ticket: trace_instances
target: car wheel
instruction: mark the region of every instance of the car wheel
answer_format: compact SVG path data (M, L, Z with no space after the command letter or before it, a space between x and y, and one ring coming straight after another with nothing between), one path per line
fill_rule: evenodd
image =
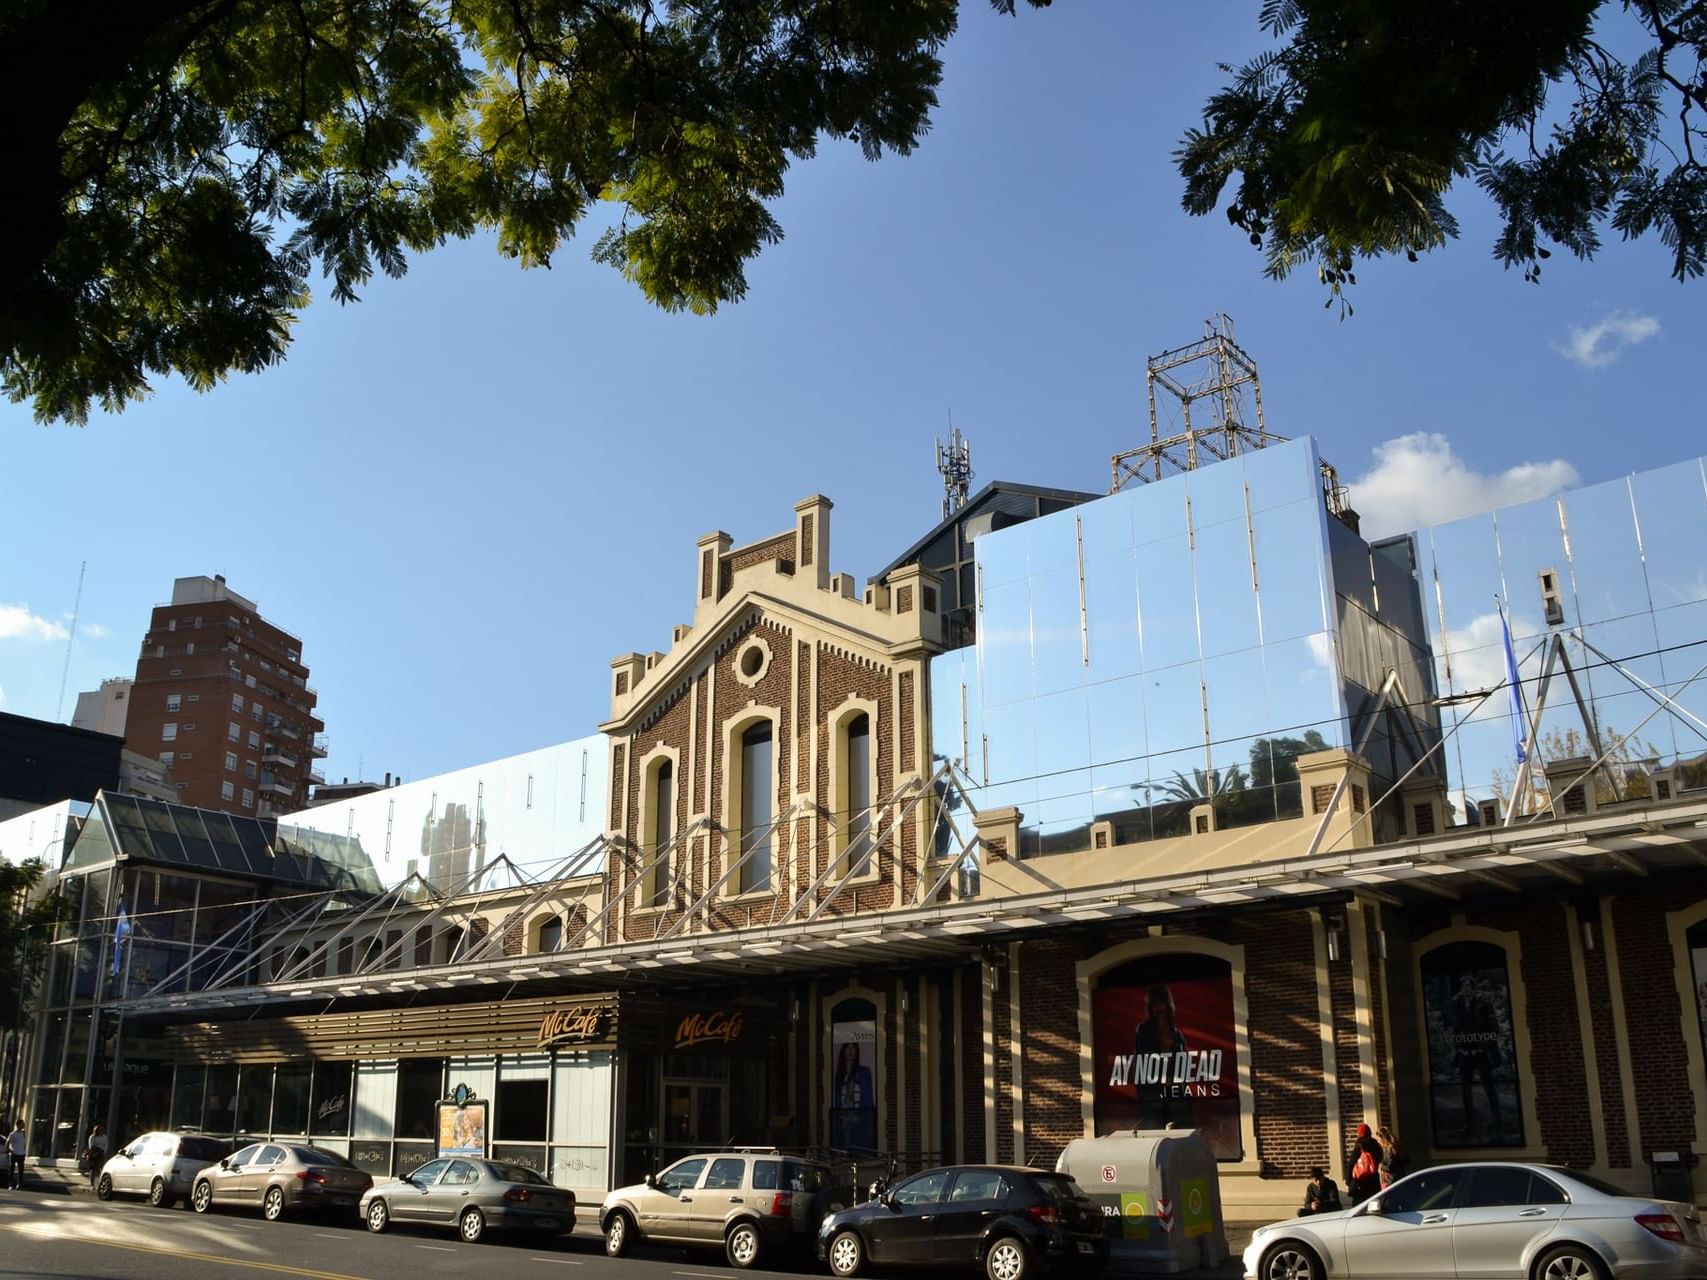
M470 1244L478 1242L483 1236L485 1229L485 1218L479 1209L469 1208L462 1212L458 1222L459 1233L463 1241Z
M96 1182L95 1193L100 1200L111 1200L113 1193L111 1177L103 1173Z
M1258 1271L1258 1280L1323 1280L1324 1269L1317 1255L1307 1246L1291 1241L1283 1241L1264 1252Z
M1597 1254L1585 1246L1571 1244L1556 1247L1547 1251L1538 1261L1535 1272L1536 1280L1608 1280L1606 1267Z
M1015 1236L1001 1236L991 1243L985 1254L985 1269L988 1280L1023 1280L1028 1270L1028 1255L1024 1243Z
M749 1269L759 1265L763 1252L763 1242L757 1226L749 1221L741 1221L732 1226L726 1236L726 1256L731 1265L743 1269Z
M205 1181L200 1181L194 1185L191 1198L191 1207L197 1214L204 1214L210 1211L213 1199L211 1184Z
M155 1178L150 1185L148 1201L151 1206L158 1208L170 1208L174 1202L174 1198L171 1194L164 1179Z
M608 1257L621 1257L627 1254L632 1244L633 1222L625 1211L618 1210L611 1215L606 1224L605 1231L605 1251Z
M375 1198L370 1204L366 1212L365 1221L369 1230L374 1233L383 1233L389 1225L389 1212L387 1204L383 1199Z
M843 1230L831 1240L827 1253L831 1270L836 1276L845 1278L857 1276L864 1267L865 1259L862 1241L856 1233L850 1230Z
M281 1188L274 1186L266 1191L263 1202L263 1215L267 1221L277 1221L284 1215L284 1195Z

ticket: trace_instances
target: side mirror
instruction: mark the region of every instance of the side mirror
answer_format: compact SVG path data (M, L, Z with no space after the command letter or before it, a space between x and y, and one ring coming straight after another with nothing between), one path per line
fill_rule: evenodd
M651 1189L657 1189L659 1185L658 1176L655 1172L647 1172L644 1177L644 1185Z
M1381 1216L1384 1212L1380 1198L1376 1197L1366 1201L1363 1207L1363 1211L1367 1214L1374 1216Z
M218 1163L218 1167L222 1170L230 1170L230 1159L229 1158L222 1158Z

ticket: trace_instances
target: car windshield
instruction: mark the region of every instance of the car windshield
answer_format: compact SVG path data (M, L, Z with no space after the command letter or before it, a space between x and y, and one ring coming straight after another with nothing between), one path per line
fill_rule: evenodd
M554 1185L533 1169L523 1165L505 1163L507 1164L491 1164L487 1166L499 1180L517 1183L548 1186Z
M311 1147L291 1147L291 1152L297 1160L305 1164L315 1164L343 1168L353 1168L349 1161L336 1153Z

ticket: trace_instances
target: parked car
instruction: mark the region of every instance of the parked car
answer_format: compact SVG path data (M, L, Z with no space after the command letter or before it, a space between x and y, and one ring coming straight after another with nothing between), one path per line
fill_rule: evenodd
M608 1256L620 1257L642 1240L696 1248L722 1248L730 1264L740 1268L754 1268L773 1252L806 1251L822 1216L851 1202L851 1187L837 1187L829 1166L769 1149L718 1152L686 1157L640 1183L611 1191L602 1203L599 1220Z
M957 1166L924 1171L884 1190L872 1201L826 1217L818 1233L819 1256L839 1278L854 1277L869 1265L913 1265L982 1267L990 1280L1021 1280L1035 1271L1100 1268L1107 1258L1105 1216L1069 1175L1025 1167Z
M372 1185L372 1178L338 1154L310 1146L278 1142L254 1143L198 1173L192 1186L191 1207L199 1214L218 1206L260 1207L266 1220L277 1220L287 1211L356 1207L363 1193Z
M1707 1235L1693 1206L1629 1194L1580 1172L1548 1165L1494 1162L1443 1166L1410 1174L1358 1207L1265 1225L1255 1232L1243 1258L1246 1280L1313 1280L1403 1276L1417 1280L1462 1277L1511 1277L1515 1280L1606 1280L1614 1274L1668 1280L1707 1275Z
M543 1234L565 1234L574 1228L576 1200L572 1192L551 1183L530 1167L508 1162L467 1158L431 1160L403 1178L372 1186L361 1198L360 1212L370 1231L383 1232L394 1222L455 1227L462 1240L473 1244L491 1230L525 1230Z
M229 1143L202 1135L170 1131L144 1133L110 1156L102 1166L95 1183L96 1195L102 1199L110 1199L115 1193L142 1194L156 1207L168 1207L190 1195L195 1176L203 1169L228 1155L232 1151Z

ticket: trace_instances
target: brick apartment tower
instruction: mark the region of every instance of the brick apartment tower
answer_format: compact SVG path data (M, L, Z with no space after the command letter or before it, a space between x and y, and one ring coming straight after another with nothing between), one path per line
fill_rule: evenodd
M314 690L307 685L308 669L301 660L301 640L261 618L254 603L229 589L223 576L176 578L170 603L155 607L137 665L125 732L128 749L170 763L181 803L262 818L306 807L310 782L322 782L314 762L326 754Z

